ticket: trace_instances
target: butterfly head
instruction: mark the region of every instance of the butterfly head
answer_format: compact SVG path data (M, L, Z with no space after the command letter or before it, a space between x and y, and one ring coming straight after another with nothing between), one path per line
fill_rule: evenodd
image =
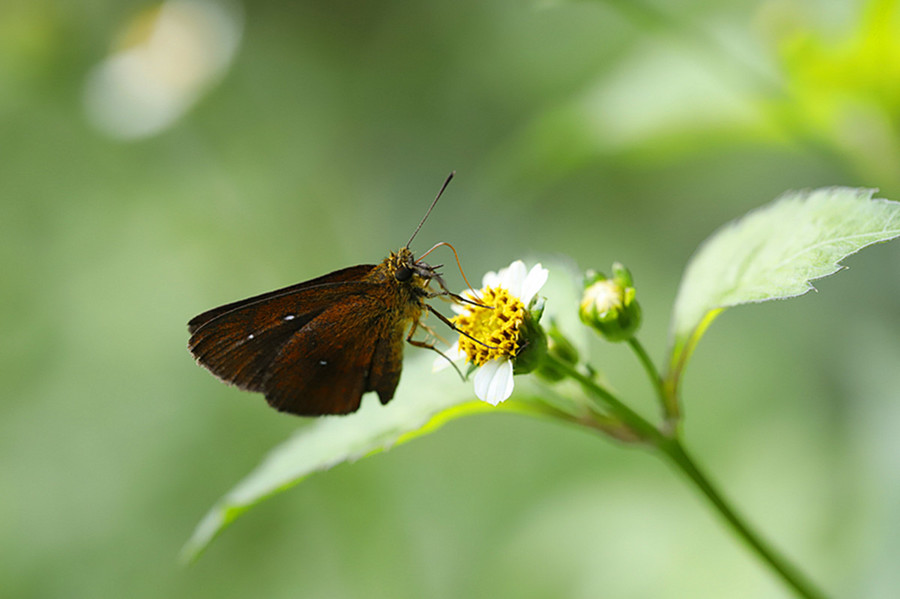
M389 270L395 280L399 283L426 292L431 280L441 281L437 268L420 261L416 261L415 256L407 247L403 247L397 253L392 253L388 260Z

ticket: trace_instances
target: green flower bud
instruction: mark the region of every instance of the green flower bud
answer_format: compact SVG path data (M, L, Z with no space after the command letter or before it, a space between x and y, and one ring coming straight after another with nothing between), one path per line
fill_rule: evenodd
M548 339L547 349L547 353L557 359L573 366L578 363L579 357L579 353L577 349L552 320L549 327L546 331ZM565 374L549 363L545 363L537 369L536 374L542 378L550 382L557 382L565 378Z
M635 298L636 293L630 272L620 263L613 263L613 278L608 278L603 274L588 270L585 276L585 288L580 305L579 314L582 321L593 328L607 340L616 342L631 339L641 324L641 309Z

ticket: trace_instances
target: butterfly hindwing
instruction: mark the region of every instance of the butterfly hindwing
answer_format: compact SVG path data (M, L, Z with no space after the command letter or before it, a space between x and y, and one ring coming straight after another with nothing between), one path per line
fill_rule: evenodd
M346 414L358 409L363 393L373 388L370 378L373 374L373 360L383 340L383 331L397 329L392 319L392 313L376 293L347 297L308 322L283 345L277 357L268 369L261 385L269 404L279 410L301 415ZM399 363L389 393L391 397L399 379ZM398 341L400 348L396 353L402 353L402 336Z
M376 391L382 404L386 404L391 400L398 385L402 368L403 352L406 323L400 322L392 328L384 331L376 343L371 363L367 391Z

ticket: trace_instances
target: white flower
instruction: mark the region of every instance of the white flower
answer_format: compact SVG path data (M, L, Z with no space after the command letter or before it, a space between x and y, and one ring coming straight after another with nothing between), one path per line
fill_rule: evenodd
M459 340L444 354L452 360L464 359L477 367L474 377L474 388L476 397L495 406L511 395L514 386L513 377L514 362L519 346L519 329L538 292L546 282L549 272L538 263L528 272L524 263L518 260L498 272L489 272L483 276L481 291L467 290L461 295L482 305L462 304L453 306L458 315L451 319L461 333ZM439 357L435 362L435 369L446 367L447 361Z

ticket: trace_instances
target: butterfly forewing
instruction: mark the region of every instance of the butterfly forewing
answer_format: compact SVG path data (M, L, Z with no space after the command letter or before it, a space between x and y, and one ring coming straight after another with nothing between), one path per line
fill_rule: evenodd
M302 283L209 310L189 321L191 336L189 347L199 363L220 378L243 389L265 393L268 403L280 410L302 415L344 414L358 410L363 392L375 390L384 404L392 398L400 378L404 332L411 319L418 319L418 309L398 309L397 281L390 274L385 285L384 271L373 272L382 266L351 267Z
M300 290L325 284L354 281L360 281L375 268L375 265L358 265L338 270L316 278L287 287L248 298L211 309L191 319L188 324L189 333L193 334L198 329L205 324L226 313L254 304L258 304L266 300L296 292Z
M369 286L361 280L373 269L375 265L360 265L339 270L311 280L211 309L193 318L187 325L192 335L188 347L200 363L224 380L250 390L259 390L259 370L271 363L281 346L297 331L312 319L347 294L366 292Z

